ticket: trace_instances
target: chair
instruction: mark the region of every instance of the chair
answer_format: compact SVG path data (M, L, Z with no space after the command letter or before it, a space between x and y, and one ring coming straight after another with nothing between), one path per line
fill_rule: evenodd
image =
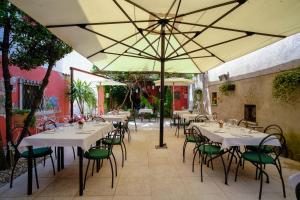
M11 143L14 149L14 161L15 161L11 172L10 183L10 188L12 188L14 171L19 160L21 158L29 159L29 152L28 150L21 152L19 152L18 147L23 138L31 135L29 131L30 130L25 130L26 134L27 135L21 135L22 131L23 131L23 127L16 127L11 130L12 139ZM36 164L36 159L39 158L45 157L49 155L51 159L53 169L53 173L55 176L55 169L52 155L50 154L54 153L50 147L40 147L38 148L33 148L32 157L34 165L35 175L37 188L39 188L39 184L38 179Z
M198 132L196 137L199 139L196 139L196 147L193 158L192 166L192 170L194 173L194 164L197 153L199 153L200 163L201 163L200 167L201 177L201 182L203 182L203 164L207 163L208 167L209 166L209 162L211 162L211 166L213 170L213 160L219 157L221 157L223 167L224 171L225 179L225 184L227 184L227 173L223 157L224 151L221 147L221 145L222 144L211 141L205 136L202 135L200 130L198 128L197 132ZM209 157L209 160L207 160L207 157Z
M197 142L201 142L196 140L201 139L198 135L199 135L200 130L195 126L191 127L193 128L185 129L184 135L185 133L185 140L183 146L183 162L185 162L185 157L186 145L189 143L191 143L195 145L195 146L194 150L196 147Z
M115 132L109 133L105 139L103 140L103 144L112 145L119 145L121 149L122 155L122 168L124 165L124 160L127 160L127 152L126 147L124 142L124 138L125 130L123 127L120 127L116 129ZM124 146L124 150L123 148Z
M285 187L283 178L282 173L282 169L279 157L282 152L283 149L286 145L286 141L283 135L282 134L274 133L276 134L271 134L265 137L260 143L257 149L257 151L247 151L241 154L240 161L239 159L239 163L237 166L235 176L235 181L237 180L237 176L239 167L239 165L242 161L242 159L251 163L259 170L260 185L259 196L259 200L261 199L263 183L263 176L264 174L267 178L267 183L269 182L269 178L267 173L266 173L264 169L264 165L275 165L279 173L282 185L283 192L283 196L286 197ZM272 145L272 142L276 141L276 140L280 142L280 146ZM267 147L268 151L266 151L266 147ZM271 150L270 152L269 150L270 148Z
M92 119L95 120L97 122L105 122L105 119L99 116L97 116Z
M209 118L205 115L200 114L198 115L197 115L193 121L194 122L204 122L209 121Z
M137 131L137 123L136 125L137 111L134 109L130 111L131 114L128 118L128 122L133 121L135 125L135 131Z
M92 175L93 175L95 161L101 160L102 162L104 158L105 159L108 159L110 163L111 168L112 180L112 189L114 185L114 171L112 162L111 157L112 156L114 160L115 166L116 171L115 172L116 177L117 175L117 166L115 157L112 151L114 142L117 138L116 139L118 131L119 130L114 130L114 131L110 133L111 137L111 143L103 142L107 140L106 138L103 138L99 140L99 144L98 145L91 148L86 152L84 153L84 157L89 160L88 161L84 181L84 189L85 187L87 176L88 170L89 168L90 160L93 160Z

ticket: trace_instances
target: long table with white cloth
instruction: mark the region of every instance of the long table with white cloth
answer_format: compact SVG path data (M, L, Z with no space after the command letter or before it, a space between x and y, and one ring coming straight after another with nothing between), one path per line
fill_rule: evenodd
M52 130L47 131L24 138L19 145L18 148L21 152L28 148L29 152L29 157L32 157L32 147L44 147L48 146L67 147L77 146L79 159L79 194L82 195L83 193L83 153L89 149L91 145L95 144L97 141L103 137L109 132L113 130L113 126L112 123L106 122L91 122L84 125L82 129L79 129L78 125L75 125L66 127L62 127ZM32 159L28 158L28 195L32 194Z
M234 125L224 124L223 128L220 128L218 123L214 122L206 122L202 123L191 123L188 128L196 127L200 130L202 135L206 137L213 142L217 142L221 144L221 148L226 152L226 150L233 149L227 168L227 178L228 180L228 175L231 165L233 157L235 152L238 153L239 147L246 146L258 146L260 143L268 134L257 131ZM274 140L270 140L263 144L268 145L277 146L281 146L280 141L276 139Z

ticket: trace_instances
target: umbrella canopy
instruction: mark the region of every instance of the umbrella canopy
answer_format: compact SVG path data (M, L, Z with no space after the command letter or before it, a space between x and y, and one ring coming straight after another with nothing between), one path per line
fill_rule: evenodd
M164 72L189 73L199 73L204 72L218 65L256 50L300 31L299 21L300 17L300 0L294 0L168 0L65 0L10 0L12 3L46 27L53 33L95 64L100 70L113 71L138 71L161 72L160 108L160 142L159 147L164 147L163 141L164 87Z
M183 78L171 77L173 78L168 78L164 79L164 85L167 86L187 86L195 82L192 80L187 79ZM161 81L159 80L155 81L154 82L156 86L160 86Z
M109 79L105 79L100 81L100 85L105 86L127 86L125 85L127 84L123 83Z
M9 0L15 5L39 22L81 54L98 66L100 70L113 71L160 71L160 60L162 44L162 35L164 35L165 72L190 73L204 72L218 65L256 50L300 31L299 21L300 17L300 0L168 0L87 0L25 0Z

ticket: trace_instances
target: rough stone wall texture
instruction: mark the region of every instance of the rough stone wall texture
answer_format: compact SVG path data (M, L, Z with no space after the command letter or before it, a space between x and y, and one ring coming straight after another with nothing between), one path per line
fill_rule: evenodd
M297 104L291 105L286 103L282 103L278 101L272 97L272 82L277 73L265 75L257 75L259 76L233 81L236 86L235 91L232 92L227 96L221 94L218 89L221 83L212 85L209 86L210 96L211 97L212 92L217 92L218 96L218 103L216 106L212 106L212 112L216 112L219 119L232 119L232 118L240 120L240 119L244 118L244 104L252 104L256 105L256 120L260 126L266 127L271 124L277 124L282 127L285 133L295 133L300 135L300 100Z

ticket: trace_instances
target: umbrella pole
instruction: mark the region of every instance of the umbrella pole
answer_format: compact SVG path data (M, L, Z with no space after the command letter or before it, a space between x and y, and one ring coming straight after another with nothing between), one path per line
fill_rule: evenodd
M73 111L74 113L73 108L74 100L73 93L74 87L73 89L74 85L74 71L72 67L70 67L70 74L71 84L70 91L71 89L70 94L71 94L70 97L70 117L72 121L73 119Z
M172 86L173 91L173 95L172 104L172 112L174 112L175 105L174 102L175 104L174 93L174 81L173 84L173 88Z
M166 148L166 144L164 144L164 80L165 62L165 25L166 25L162 20L161 25L161 64L161 71L160 76L161 80L160 89L160 128L159 145L155 147L157 148Z

